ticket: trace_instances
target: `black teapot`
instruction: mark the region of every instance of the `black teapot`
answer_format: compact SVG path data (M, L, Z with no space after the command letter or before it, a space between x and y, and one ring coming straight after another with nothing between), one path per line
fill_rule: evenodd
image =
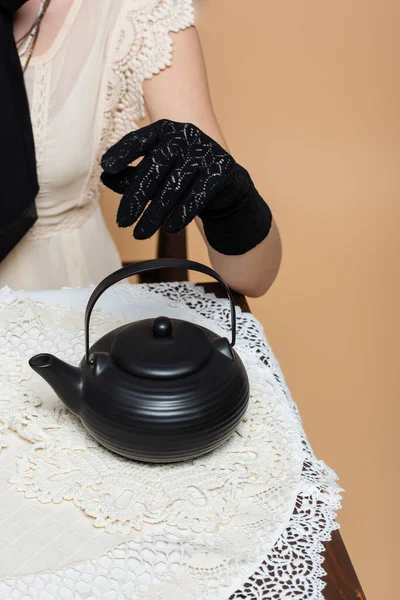
M235 308L232 293L218 274L211 269L193 261L170 259L159 259L146 261L122 268L104 279L94 290L87 305L85 319L86 353L78 369L49 354L39 354L29 361L30 366L47 381L64 404L79 417L90 434L104 447L124 457L141 461L163 463L192 459L213 450L229 438L241 420L248 406L249 384L244 365L234 349L236 330ZM131 323L118 328L105 335L91 347L89 343L89 328L92 311L100 296L112 285L125 278L149 271L169 268L186 268L209 275L221 283L229 297L231 310L232 342L220 337L212 331L189 322L162 316Z

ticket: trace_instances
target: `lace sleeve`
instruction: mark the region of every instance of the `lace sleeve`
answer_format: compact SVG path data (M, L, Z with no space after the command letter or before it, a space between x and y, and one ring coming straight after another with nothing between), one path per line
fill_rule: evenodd
M149 79L172 63L172 39L169 35L194 24L194 10L192 0L125 0L123 8L112 44L114 56L111 62L111 72L108 80L107 101L108 133L105 146L110 146L135 127L136 121L143 119L145 112L142 86L145 79Z

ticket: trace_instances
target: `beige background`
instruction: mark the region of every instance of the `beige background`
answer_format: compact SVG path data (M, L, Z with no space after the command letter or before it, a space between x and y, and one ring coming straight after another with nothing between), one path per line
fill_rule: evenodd
M346 543L369 600L397 597L395 559L399 557L396 535L399 531L397 504L399 464L398 428L399 292L399 185L395 178L399 157L399 43L394 39L400 16L399 2L382 0L273 0L203 0L197 23L202 37L215 109L234 156L252 171L256 183L272 207L283 238L284 258L279 278L266 297L251 302L255 314L261 319L303 416L305 427L316 453L336 469L347 492L339 519ZM129 232L118 232L111 226L125 259L153 256L155 243L134 243ZM190 257L206 261L205 249L196 230L190 229ZM107 198L106 210L110 218L115 209L116 199Z

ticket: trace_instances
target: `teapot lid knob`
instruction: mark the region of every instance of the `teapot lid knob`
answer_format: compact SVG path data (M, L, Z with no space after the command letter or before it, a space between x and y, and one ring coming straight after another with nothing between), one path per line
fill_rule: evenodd
M152 328L153 333L156 338L160 338L171 337L173 329L173 324L170 318L166 317L160 316L153 321Z

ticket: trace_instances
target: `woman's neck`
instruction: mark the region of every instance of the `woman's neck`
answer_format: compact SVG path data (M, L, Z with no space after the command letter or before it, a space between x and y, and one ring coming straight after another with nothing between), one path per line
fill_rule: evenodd
M70 9L75 0L57 0L51 2L48 8L45 16L41 24L40 31L34 52L34 56L41 56L49 49L56 38L67 16ZM14 36L17 41L31 28L37 16L42 0L28 0L15 15L14 22Z

